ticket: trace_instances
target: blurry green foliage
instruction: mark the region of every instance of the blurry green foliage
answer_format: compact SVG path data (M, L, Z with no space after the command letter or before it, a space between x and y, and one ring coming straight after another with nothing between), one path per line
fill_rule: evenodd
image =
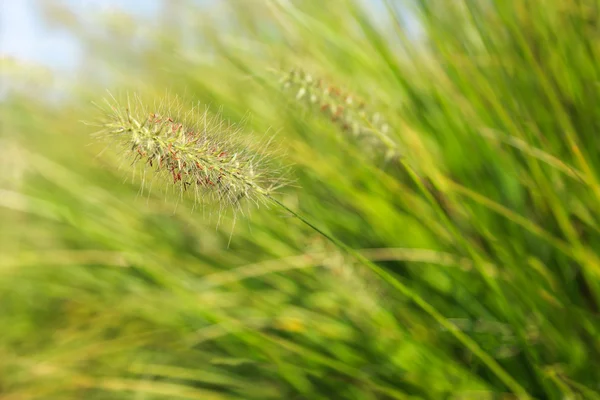
M172 399L295 399L514 398L504 381L412 302L280 210L261 206L234 223L226 214L218 225L219 215L158 187L141 191L139 181L115 149L91 141L89 128L79 122L95 117L92 102L112 93L136 92L149 103L173 92L191 105L199 101L234 122L246 121L243 136L277 133L297 184L284 190L280 201L304 214L397 277L471 338L531 397L542 399L600 399L600 228L600 101L600 4L595 0L391 1L376 3L352 1L224 0L210 5L165 0L158 15L151 18L114 12L80 16L55 2L40 3L48 22L71 32L84 45L85 59L76 74L52 77L37 67L4 60L1 73L12 85L0 102L0 390L2 399ZM304 69L354 94L384 118L400 158L372 157L376 148L363 146L338 123L283 86L277 72Z

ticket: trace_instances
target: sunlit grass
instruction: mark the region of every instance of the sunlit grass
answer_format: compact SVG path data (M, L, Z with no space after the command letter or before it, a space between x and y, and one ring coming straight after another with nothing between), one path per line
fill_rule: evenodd
M232 1L207 6L165 1L158 19L116 14L100 15L94 29L53 2L45 3L46 17L69 29L84 45L88 61L62 87L70 96L56 100L39 81L23 80L26 68L1 71L18 83L1 102L0 171L0 397L12 399L57 398L121 399L222 398L378 399L383 398L600 398L599 390L600 210L598 115L598 3L557 0L469 2L437 1L394 2ZM186 104L206 103L208 112L240 125L239 138L247 141L273 134L284 150L294 183L273 196L284 208L273 203L250 208L235 219L171 191L147 190L128 162L115 162L118 149L94 142L86 125L107 88L114 93L138 92L142 103L152 104L172 92ZM329 84L315 89L304 80L287 85L275 71L306 70ZM301 215L344 245L335 246L289 213ZM348 93L364 102L366 110L347 108ZM344 88L344 96L331 95L334 86Z

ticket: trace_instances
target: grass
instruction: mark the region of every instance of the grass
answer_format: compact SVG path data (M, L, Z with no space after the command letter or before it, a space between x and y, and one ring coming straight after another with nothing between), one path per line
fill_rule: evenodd
M599 88L598 3L560 0L458 2L425 0L410 2L229 1L209 6L165 1L157 19L116 13L79 16L54 3L43 3L46 18L71 31L84 46L88 61L66 81L55 78L61 93L52 92L47 72L12 61L3 64L2 74L15 83L1 102L0 181L0 394L7 399L67 398L212 399L326 399L485 398L600 399L600 310L600 189L597 120ZM93 142L90 129L78 121L94 119L92 102L104 98L106 87L113 93L137 92L144 105L164 100L167 92L179 95L183 104L199 103L239 127L234 134L240 142L256 143L274 134L294 181L264 205L247 207L241 215L198 206L193 196L182 195L168 179L146 186L116 148Z

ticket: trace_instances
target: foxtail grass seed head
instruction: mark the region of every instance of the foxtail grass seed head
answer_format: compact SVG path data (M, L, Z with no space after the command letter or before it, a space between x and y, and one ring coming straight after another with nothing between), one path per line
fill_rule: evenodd
M313 110L318 111L334 123L344 132L358 139L376 154L383 154L387 160L398 156L397 145L389 136L390 127L381 114L370 110L366 103L355 95L345 91L321 79L316 78L302 70L294 69L287 74L283 74L280 81L284 90L292 94L295 100L306 104Z
M258 203L267 202L274 191L284 185L280 172L269 157L270 140L245 143L240 136L240 127L222 120L218 115L212 115L206 110L193 109L185 114L177 100L148 109L138 98L134 101L128 99L124 105L113 98L100 107L105 113L100 122L102 129L96 135L118 143L129 160L154 170L163 180L185 192L193 193L197 201L215 203L221 208L232 206L237 209L243 199Z

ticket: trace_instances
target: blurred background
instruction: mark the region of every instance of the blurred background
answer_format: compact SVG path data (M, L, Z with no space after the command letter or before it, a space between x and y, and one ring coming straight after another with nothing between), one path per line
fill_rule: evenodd
M512 399L600 399L600 173L599 104L600 3L595 0L488 0L484 1L400 0L130 0L4 0L0 1L0 397L4 399ZM147 186L119 149L93 138L97 107L110 93L119 98L134 93L149 107L175 95L191 108L198 104L240 126L239 138L252 141L274 136L277 162L289 167L292 184L280 190L277 199L388 272L409 290L398 289L276 205L250 205L237 215L217 205L201 207L166 180Z

